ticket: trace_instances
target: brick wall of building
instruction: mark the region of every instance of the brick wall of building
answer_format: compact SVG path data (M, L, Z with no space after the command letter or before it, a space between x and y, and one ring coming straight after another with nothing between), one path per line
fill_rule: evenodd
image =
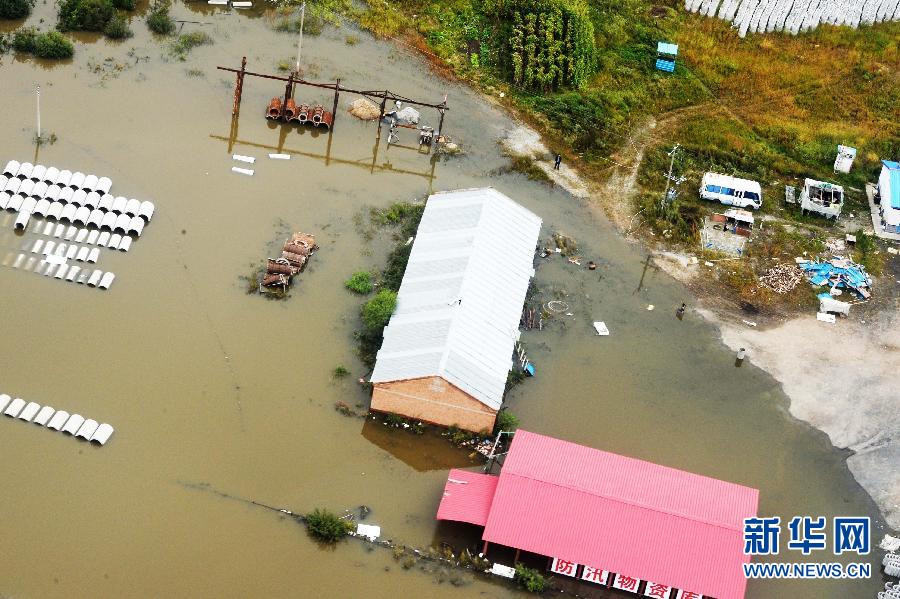
M453 426L474 432L492 431L496 417L496 412L440 377L423 378L374 384L371 409L377 411L391 413L444 426Z

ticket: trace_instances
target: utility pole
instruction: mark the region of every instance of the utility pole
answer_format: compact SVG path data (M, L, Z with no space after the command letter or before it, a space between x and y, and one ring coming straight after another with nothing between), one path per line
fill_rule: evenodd
M299 33L297 58L296 65L296 71L299 78L299 74L300 76L301 62L302 45L303 37L303 31L305 16L305 10L306 2L304 1L301 6L300 29Z
M36 100L37 128L37 143L40 143L41 139L41 126L40 103L40 85L37 85L36 94Z
M668 201L668 194L670 186L672 180L672 173L674 164L674 160L676 153L679 148L679 144L676 143L673 147L669 154L670 156L670 163L668 173L666 179L666 188L660 206L662 210Z

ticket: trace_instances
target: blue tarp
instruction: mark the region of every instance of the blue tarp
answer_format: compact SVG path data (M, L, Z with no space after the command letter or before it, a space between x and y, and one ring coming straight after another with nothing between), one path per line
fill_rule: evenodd
M808 262L799 265L802 270L806 271L810 282L814 285L819 286L827 284L832 287L856 289L871 286L871 280L863 267L848 260L846 267L835 266L831 261L823 262Z

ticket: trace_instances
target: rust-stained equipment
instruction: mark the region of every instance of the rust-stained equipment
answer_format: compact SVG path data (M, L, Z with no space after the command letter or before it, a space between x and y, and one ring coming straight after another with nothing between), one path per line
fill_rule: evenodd
M280 97L273 97L270 102L267 110L266 117L268 119L279 119L281 115L282 109L282 101Z
M293 234L283 245L282 257L267 259L266 270L260 285L260 292L268 289L279 288L284 292L292 281L292 277L303 270L309 258L318 247L315 243L315 237L311 234L299 232Z
M301 104L298 109L297 115L293 118L302 124L305 124L309 118L310 109L309 105L305 104Z
M299 111L296 102L293 98L287 100L284 106L284 116L285 120L290 120L294 119L297 115Z

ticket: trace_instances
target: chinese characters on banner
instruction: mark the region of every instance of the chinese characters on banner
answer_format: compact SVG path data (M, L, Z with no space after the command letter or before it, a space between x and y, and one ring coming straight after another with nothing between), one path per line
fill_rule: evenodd
M606 584L609 575L609 571L598 568L594 568L590 566L585 566L581 578L582 580L592 582L598 584Z
M571 577L575 577L578 566L578 564L576 563L558 558L553 558L552 564L550 570L553 573Z
M643 592L643 596L658 599L674 599L671 597L672 587L658 583L647 581L646 586Z
M674 599L702 599L702 595L698 593L690 592L692 591L679 590L677 594Z
M626 575L617 574L613 583L613 588L635 592L637 592L640 580Z

